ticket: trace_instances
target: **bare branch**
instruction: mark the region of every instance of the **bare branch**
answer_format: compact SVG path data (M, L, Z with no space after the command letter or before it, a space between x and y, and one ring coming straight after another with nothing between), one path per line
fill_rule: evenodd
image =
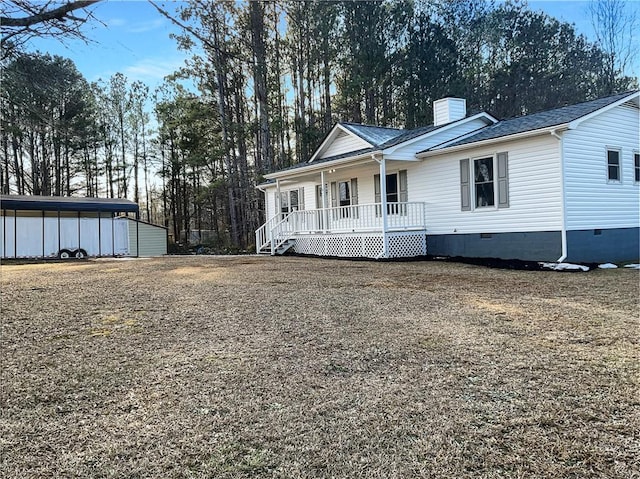
M79 19L69 16L68 13L75 10L87 7L101 0L85 0L83 1L76 1L68 3L62 6L49 11L45 11L26 17L18 18L6 17L4 16L0 17L0 24L2 25L3 29L13 27L29 27L33 25L53 20L59 20L64 21L67 19L78 21Z
M54 37L59 38L74 37L86 40L80 28L92 16L91 11L85 11L83 15L77 16L71 13L90 7L101 0L84 0L63 2L50 0L43 2L36 0L4 0L0 9L0 23L2 60L12 56L32 37Z

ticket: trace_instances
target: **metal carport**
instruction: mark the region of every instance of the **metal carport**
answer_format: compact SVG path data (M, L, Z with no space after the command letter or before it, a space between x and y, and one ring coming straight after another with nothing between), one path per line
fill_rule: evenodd
M60 255L61 251L65 251L65 246L61 244L62 233L61 224L63 220L68 224L68 220L72 217L77 218L77 246L76 253L85 252L83 248L81 219L90 220L84 228L96 226L97 230L97 251L93 251L95 256L116 255L115 246L115 232L114 222L117 213L134 213L136 221L136 252L139 251L139 233L138 229L139 207L136 203L125 199L39 196L8 195L0 195L0 208L2 212L2 258L35 257L52 257L45 252L47 242L46 233L47 229L55 231L58 242L56 256ZM39 211L42 223L37 232L42 235L41 240L35 240L31 231L19 231L18 219L21 214L33 220ZM29 242L40 241L41 249L37 254L18 254L19 246L18 238L20 233ZM111 246L111 252L102 252L103 236L102 231L105 219L110 220ZM13 255L7 253L9 241L12 241ZM27 229L35 224L32 220L24 224ZM12 229L13 237L8 239L7 234L8 229ZM12 212L13 225L7 224ZM57 223L57 231L54 224Z

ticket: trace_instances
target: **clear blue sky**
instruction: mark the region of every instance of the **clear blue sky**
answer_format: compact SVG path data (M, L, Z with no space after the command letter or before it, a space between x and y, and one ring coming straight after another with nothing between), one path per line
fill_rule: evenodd
M91 8L96 19L85 25L82 30L91 43L86 44L82 41L74 39L61 42L53 39L38 39L32 42L29 49L58 55L72 59L81 73L90 81L101 79L106 80L115 73L122 72L130 81L139 80L145 82L152 88L162 83L162 78L183 66L186 54L178 50L176 41L169 37L170 33L180 33L180 29L163 16L150 4L143 0L109 0L100 2ZM173 13L180 2L168 2L159 1L155 2Z
M175 41L169 37L169 33L179 33L179 28L163 17L147 1L117 0L101 1L93 7L94 15L102 24L94 20L82 30L92 41L89 45L77 40L66 40L63 44L55 40L35 40L30 45L30 49L60 55L72 59L88 81L107 79L116 72L122 72L131 81L140 80L149 85L152 89L162 83L162 78L182 66L186 57L185 53L178 50ZM541 10L561 20L575 24L576 30L590 38L594 37L588 10L588 1L576 0L539 0L529 2L529 8L535 11ZM181 2L161 1L157 3L174 12ZM637 10L640 3L635 1L629 5ZM640 74L636 61L635 75Z

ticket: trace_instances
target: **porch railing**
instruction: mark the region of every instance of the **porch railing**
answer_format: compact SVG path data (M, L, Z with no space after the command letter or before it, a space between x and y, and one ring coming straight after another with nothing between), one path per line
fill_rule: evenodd
M374 232L383 230L383 205L379 203L370 204L352 205L321 209L294 211L285 216L276 215L256 231L256 247L259 252L270 240L272 249L292 235L297 234L357 232ZM386 203L387 231L395 231L416 230L426 228L426 205L422 202Z
M258 253L270 240L270 235L272 230L278 222L279 223L282 219L282 215L275 215L266 222L255 232L256 238L256 249Z

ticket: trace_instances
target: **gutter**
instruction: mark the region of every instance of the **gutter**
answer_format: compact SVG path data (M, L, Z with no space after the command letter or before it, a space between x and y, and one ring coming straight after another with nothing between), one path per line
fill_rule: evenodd
M566 210L565 206L566 200L564 174L564 146L563 135L557 134L557 129L553 129L549 133L559 140L560 158L560 178L562 191L561 212L562 217L561 236L561 256L556 261L557 263L561 263L566 260L568 253L567 241L566 214Z
M290 176L293 177L299 176L300 173L306 173L323 170L337 166L347 164L355 161L366 160L364 161L371 160L372 155L381 154L381 151L372 151L374 152L369 152L356 156L349 157L341 159L318 163L319 164L309 164L308 166L300 167L284 172L276 172L264 175L264 178L269 179L274 179L278 178L283 179Z

